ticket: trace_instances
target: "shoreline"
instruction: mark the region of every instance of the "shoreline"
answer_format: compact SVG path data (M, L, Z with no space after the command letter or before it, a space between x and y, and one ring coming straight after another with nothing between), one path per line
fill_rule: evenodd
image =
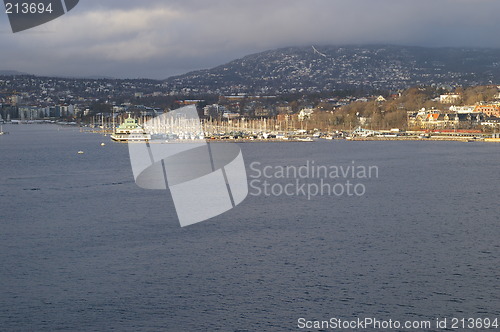
M153 140L146 142L149 144L183 144L196 143L201 141L209 143L309 143L333 141L360 142L366 142L371 141L375 142L380 141L395 141L399 142L408 141L423 141L446 142L455 142L472 143L476 142L481 143L500 143L500 139L486 138L479 138L477 139L461 137L441 137L419 138L421 137L393 138L367 137L360 137L347 139L342 138L330 140L322 139L317 139L309 141L298 140L266 139L209 139L197 141L198 140L165 141ZM122 143L143 143L143 141L113 141L111 142Z
M349 139L347 140L354 141L446 141L467 142L483 142L486 140L483 138L461 137L434 136L425 138L423 137L358 137Z

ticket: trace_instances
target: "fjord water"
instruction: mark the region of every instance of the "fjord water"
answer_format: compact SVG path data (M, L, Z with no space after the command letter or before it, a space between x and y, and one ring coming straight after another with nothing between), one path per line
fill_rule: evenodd
M329 141L313 143L255 143L241 144L246 164L301 166L309 160L321 165L375 165L379 167L379 178L363 180L367 193L361 197L270 197L249 195L240 206L220 216L187 228L180 228L169 192L138 189L132 177L127 145L114 143L98 134L82 133L76 128L47 125L3 126L11 134L0 137L0 331L286 331L297 330L297 319L324 320L336 317L348 320L367 317L388 320L434 320L438 318L498 317L500 313L500 236L498 198L500 145L480 143L436 142L363 142ZM200 201L210 192L199 192Z

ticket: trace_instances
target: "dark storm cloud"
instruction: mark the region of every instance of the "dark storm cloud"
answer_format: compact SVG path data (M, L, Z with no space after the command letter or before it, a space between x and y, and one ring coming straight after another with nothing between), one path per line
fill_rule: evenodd
M2 21L0 39L3 45L0 57L1 69L11 69L41 74L78 75L104 75L118 77L148 77L161 78L195 69L214 66L246 54L272 48L296 45L385 43L430 46L467 46L500 47L500 40L496 37L500 27L500 21L496 16L500 9L500 2L496 0L273 0L210 0L155 0L141 1L119 0L86 0L65 16L38 28L14 35L8 32L7 20Z

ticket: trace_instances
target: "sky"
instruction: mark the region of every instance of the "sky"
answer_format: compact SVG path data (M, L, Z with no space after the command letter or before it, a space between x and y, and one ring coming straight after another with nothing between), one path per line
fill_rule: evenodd
M479 47L500 48L500 18L500 1L495 0L203 0L80 0L79 5L65 15L39 27L13 34L6 13L0 13L0 70L15 70L38 75L61 76L105 76L119 78L145 78L162 79L194 70L214 67L246 55L276 48L292 46L364 44L389 44L436 47Z

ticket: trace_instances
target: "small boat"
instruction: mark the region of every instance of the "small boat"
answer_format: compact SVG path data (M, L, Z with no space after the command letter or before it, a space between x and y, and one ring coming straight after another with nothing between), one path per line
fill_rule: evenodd
M298 138L295 140L302 142L312 142L314 141L313 138L309 137L304 137L306 138Z
M81 151L81 150L76 153L78 154L84 154L84 151Z
M103 141L103 143L101 143L101 146L105 146L106 145Z

